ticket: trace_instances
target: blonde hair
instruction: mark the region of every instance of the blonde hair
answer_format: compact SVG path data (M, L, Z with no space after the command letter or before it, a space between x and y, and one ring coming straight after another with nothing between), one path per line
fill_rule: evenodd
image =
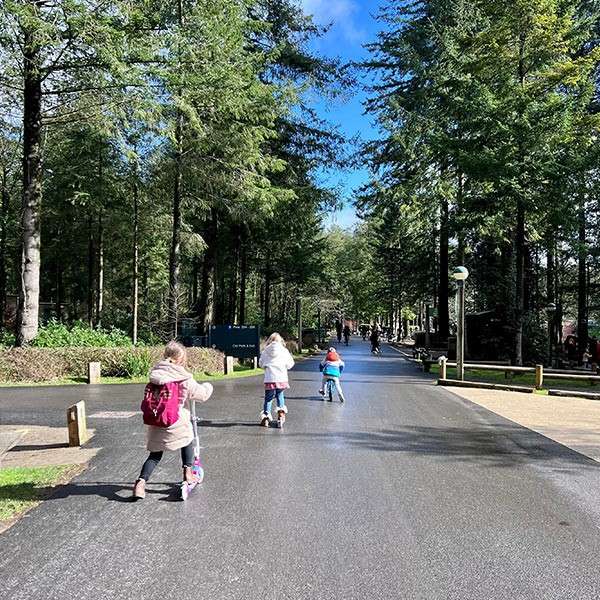
M187 357L187 352L185 347L181 344L175 340L171 340L166 346L163 354L163 358L172 360L177 363L181 364L185 364Z
M284 341L282 337L279 333L275 332L269 336L269 337L266 342L266 346L268 346L273 343L277 342L283 344L284 344Z

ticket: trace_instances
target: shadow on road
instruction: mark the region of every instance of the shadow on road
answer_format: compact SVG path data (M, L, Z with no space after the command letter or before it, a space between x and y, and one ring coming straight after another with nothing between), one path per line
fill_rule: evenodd
M131 498L132 482L83 482L79 483L72 483L58 487L48 487L32 488L31 484L23 484L11 486L1 486L0 493L2 498L7 499L54 500L64 499L73 496L96 496L105 498L110 501L126 503L135 501ZM152 482L147 485L146 494L154 494L167 495L173 493L173 482Z
M600 467L595 461L535 432L521 428L508 426L489 428L441 428L420 426L403 428L396 430L386 429L369 432L360 432L288 433L288 437L292 436L309 439L327 445L339 446L345 444L363 449L387 452L395 452L426 456L435 456L452 461L468 461L484 466L509 467L530 462L556 460L565 461L571 465L592 469Z
M19 445L12 447L10 451L13 452L31 451L69 448L69 443L50 443L48 444Z
M242 427L259 427L261 423L257 422L242 422L224 421L202 420L198 420L198 427L219 428Z

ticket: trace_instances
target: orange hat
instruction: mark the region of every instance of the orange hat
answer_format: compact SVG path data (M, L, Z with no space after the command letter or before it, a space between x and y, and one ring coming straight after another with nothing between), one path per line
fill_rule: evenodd
M339 360L339 356L336 350L334 349L330 349L327 354L326 356L326 360L331 362Z

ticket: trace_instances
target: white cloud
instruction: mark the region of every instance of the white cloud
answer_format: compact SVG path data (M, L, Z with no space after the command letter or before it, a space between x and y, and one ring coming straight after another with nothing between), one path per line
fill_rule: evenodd
M355 42L363 41L365 37L365 32L356 25L356 18L360 10L359 4L352 0L301 0L300 3L305 13L312 16L317 24L323 26L331 24L333 29L337 29L340 34L347 40Z

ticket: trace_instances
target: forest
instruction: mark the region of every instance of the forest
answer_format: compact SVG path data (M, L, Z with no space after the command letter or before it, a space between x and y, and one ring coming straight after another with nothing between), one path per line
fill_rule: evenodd
M3 344L34 345L40 324L53 321L126 331L134 344L177 336L184 319L203 333L210 324L257 324L293 335L299 298L307 327L339 317L380 322L406 334L408 321L423 327L425 306L435 307L434 329L441 344L454 332L453 266L467 266L467 311L493 314L498 325L489 341L515 364L547 361L549 351L562 343L566 323L575 322L580 361L591 337L600 337L600 143L600 3L596 0L387 0L378 16L379 34L367 45L368 59L351 65L317 52L314 41L327 34L294 0L177 0L167 3L154 0L5 0L0 8L0 171L2 194L0 213L0 312ZM370 141L348 141L335 122L335 105L366 88L365 118L374 121L377 135ZM322 174L368 167L370 178L348 201ZM345 200L355 206L358 222L351 231L329 226L328 218ZM329 121L315 110L315 97L333 107Z

